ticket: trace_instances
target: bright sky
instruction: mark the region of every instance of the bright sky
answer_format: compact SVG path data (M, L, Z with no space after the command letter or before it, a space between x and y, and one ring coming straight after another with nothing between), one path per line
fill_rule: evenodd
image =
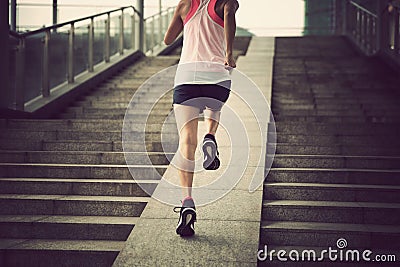
M237 15L237 25L248 29L258 35L300 35L304 24L304 0L239 0L240 6ZM121 1L105 0L101 1L95 0L58 0L59 4L59 22L81 17L112 9L113 7L117 7L135 4L136 0L119 0ZM16 0L20 5L18 11L18 25L33 25L37 26L48 25L52 22L51 0ZM150 16L158 10L158 6L159 0L145 0L145 17ZM163 6L175 6L179 0L162 0ZM38 4L43 6L34 6Z

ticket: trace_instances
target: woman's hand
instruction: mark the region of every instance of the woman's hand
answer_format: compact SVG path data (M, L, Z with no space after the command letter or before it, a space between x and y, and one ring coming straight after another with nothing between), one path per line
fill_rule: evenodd
M232 54L228 55L225 58L225 63L224 63L227 69L232 68L236 68L236 63L234 58Z
M388 9L389 14L390 13L394 11L394 6L390 3L389 2Z
M235 59L234 61L233 54L233 44L235 36L236 28L236 23L235 14L239 6L237 0L233 0L231 1L227 1L224 6L224 28L225 34L226 46L225 53L226 51L225 61L225 65L227 69L235 68L236 66Z

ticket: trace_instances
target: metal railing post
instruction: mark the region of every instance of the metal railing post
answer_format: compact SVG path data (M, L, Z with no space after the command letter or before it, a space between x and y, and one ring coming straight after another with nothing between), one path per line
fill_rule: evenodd
M357 21L357 31L358 41L361 45L362 41L362 33L361 35L362 29L362 11L358 10L357 13L358 20Z
M50 91L49 72L49 45L50 37L51 35L50 30L46 30L43 42L43 49L42 68L42 96L45 97L49 97L50 95Z
M380 39L382 35L382 16L384 15L379 15L372 12L354 1L348 0L346 8L347 10L347 34L365 54L372 55L380 50L381 45L380 43ZM379 7L381 5L376 5Z
M74 23L71 23L71 27L69 33L68 55L68 83L74 83L74 44L75 34Z
M354 39L354 22L353 7L349 4L351 3L347 2L347 24L346 29L347 33L351 35Z
M16 63L16 69L15 86L16 90L15 95L15 106L16 110L19 110L24 111L25 96L24 92L25 78L25 38L23 37L19 40L19 44L17 48Z
M93 72L94 70L94 18L91 18L89 26L88 41L88 70L89 72Z
M106 63L110 62L110 13L107 14L107 19L105 22L105 39L104 50L105 48L104 55L104 59Z
M16 31L17 31L17 1L15 0L11 0L10 3L10 21L11 22L10 26L11 30Z
M146 33L145 29L144 10L144 0L137 0L137 3L139 15L139 50L143 52L146 52L145 47L146 46L145 42L146 36L145 38Z
M368 43L368 50L369 54L372 54L373 52L373 22L373 18L369 16L368 17L367 29Z
M161 9L158 17L159 21L158 37L158 44L161 44L163 40L163 27L162 14Z
M135 50L136 48L136 28L135 30L136 24L135 22L136 18L135 13L133 13L133 15L131 17L131 42L132 50Z
M151 38L150 40L151 52L153 55L155 44L155 17L152 18L151 27Z
M342 13L342 17L341 28L342 26L341 34L346 35L347 33L347 22L348 18L347 13L348 13L347 4L347 0L343 5L342 3L342 7L341 11Z
M147 46L147 21L148 20L144 21L143 29L143 33L141 37L142 38L141 42L143 42L142 46L142 50L140 50L144 53L146 53L148 49Z
M124 13L122 9L121 13L122 12L119 18L120 20L119 41L119 54L122 55L123 55L124 51Z
M159 24L158 28L159 26L158 33L158 43L161 44L163 39L162 36L162 29L163 25L162 18L162 0L159 0L159 17L158 15L159 20Z
M168 11L162 16L163 24L164 26L162 31L165 32L166 32L168 25L168 21L167 17L168 15Z
M394 17L394 50L397 55L399 54L400 48L400 40L399 29L400 17L399 19L400 14L399 9L396 8L393 13Z
M385 41L387 39L387 35L385 30L385 26L384 26L386 19L386 12L383 12L377 19L377 33L376 31L377 38L376 51L378 51L385 47L386 44ZM383 1L378 1L377 6L377 10L382 10L385 8L386 10L386 3L381 2Z

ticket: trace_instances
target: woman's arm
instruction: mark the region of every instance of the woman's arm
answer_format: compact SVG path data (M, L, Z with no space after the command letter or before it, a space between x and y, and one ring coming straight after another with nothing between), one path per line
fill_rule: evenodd
M236 12L239 7L237 0L229 0L225 3L224 8L224 25L226 44L226 52L225 65L234 68L237 66L233 57L233 43L236 31L236 21L235 16Z
M175 12L167 31L164 38L164 42L167 46L168 45L172 44L182 31L183 29L183 25L182 14L186 11L187 14L187 5L185 0L181 0L175 10Z

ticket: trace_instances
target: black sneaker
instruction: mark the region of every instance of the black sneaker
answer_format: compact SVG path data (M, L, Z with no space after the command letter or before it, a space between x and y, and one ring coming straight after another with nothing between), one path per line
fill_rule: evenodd
M204 137L203 144L203 148L202 146L204 156L203 167L207 170L215 170L219 168L220 166L219 153L217 148L217 144L214 135L210 134L208 134Z
M182 207L176 207L174 208L174 212L180 212L180 216L176 230L177 234L183 237L187 237L192 236L195 234L194 225L195 220L196 222L196 212L195 205L193 199L185 199L182 204Z

